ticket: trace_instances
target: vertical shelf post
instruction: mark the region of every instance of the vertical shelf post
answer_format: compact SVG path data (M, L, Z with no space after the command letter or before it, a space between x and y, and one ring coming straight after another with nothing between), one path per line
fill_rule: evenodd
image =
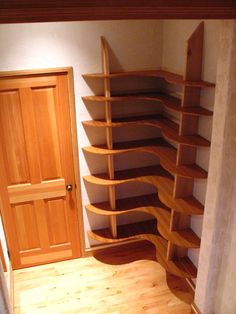
M106 41L104 37L101 37L102 59L103 73L108 76L110 72L109 55L108 47ZM115 186L110 186L108 187L109 199L110 206L114 211L116 207L116 205ZM114 179L114 159L112 155L107 155L108 161L108 171L109 179ZM105 101L105 118L107 123L111 123L112 121L112 117L111 102L109 101ZM111 233L114 239L117 237L117 229L116 216L109 216ZM106 129L106 144L108 149L112 149L113 147L113 143L112 128L108 127ZM110 85L110 81L109 77L105 77L104 80L104 96L106 97L110 97L111 95Z
M203 45L204 31L204 22L201 22L189 39L187 43L186 62L185 77L183 78L187 81L200 81L202 74ZM194 181L193 179L181 177L177 175L175 176L174 197L176 198L189 196L193 194L194 185ZM177 153L177 158L176 163L178 166L182 165L193 164L196 160L197 151L196 147L186 146L188 145L178 144ZM180 118L179 135L184 135L182 136L197 134L198 132L198 124L199 116L192 116L181 114ZM197 87L184 86L183 90L182 107L200 106L200 97L201 89ZM180 230L190 227L191 217L188 215L180 214L172 210L171 215L170 230ZM187 249L174 246L170 241L168 244L167 259L182 257L187 255Z

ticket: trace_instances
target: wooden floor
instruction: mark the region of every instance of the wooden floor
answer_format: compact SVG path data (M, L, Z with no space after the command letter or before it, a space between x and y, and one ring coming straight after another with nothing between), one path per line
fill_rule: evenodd
M134 249L129 246L124 250L113 248L106 253L100 253L93 257L84 258L51 264L14 271L15 299L15 314L30 314L68 314L72 313L87 314L119 314L123 313L132 314L139 314L143 313L154 314L191 314L190 305L193 298L191 291L184 281L174 276L168 275L160 265L152 259L154 259L155 250L145 242L141 245L136 243Z

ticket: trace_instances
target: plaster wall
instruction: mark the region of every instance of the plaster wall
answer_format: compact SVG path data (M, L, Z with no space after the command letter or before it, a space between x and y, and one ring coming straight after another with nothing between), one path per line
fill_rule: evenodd
M221 21L221 28L217 77L216 99L215 105L211 155L207 193L202 238L200 257L195 299L195 303L203 314L231 314L236 312L236 301L235 297L236 283L236 268L235 264L236 256L236 241L235 237L236 227L236 216L235 212L236 192L236 108L236 94L235 90L236 86L236 21Z

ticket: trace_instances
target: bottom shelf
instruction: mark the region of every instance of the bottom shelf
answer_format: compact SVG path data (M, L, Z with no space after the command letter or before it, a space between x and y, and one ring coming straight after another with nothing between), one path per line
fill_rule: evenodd
M170 210L159 200L157 192L153 194L145 195L127 198L128 199L116 199L116 210L112 210L110 206L109 202L104 202L86 205L86 209L96 214L101 215L109 216L116 215L116 216L123 215L127 213L143 212L153 216L158 222L157 229L161 236L167 240L178 246L188 248L200 248L200 240L194 232L189 228L182 230L175 230L171 231L170 228L171 215ZM149 233L150 229L144 233Z
M157 226L156 220L150 220L141 222L123 225L117 227L118 238L113 239L109 228L92 231L88 232L89 236L93 239L105 243L116 243L121 242L125 240L132 239L138 239L145 240L149 241L155 246L156 250L157 261L166 269L166 271L180 277L187 278L196 278L197 274L197 269L193 264L188 257L179 258L178 260L167 260L167 241L160 236L157 231Z

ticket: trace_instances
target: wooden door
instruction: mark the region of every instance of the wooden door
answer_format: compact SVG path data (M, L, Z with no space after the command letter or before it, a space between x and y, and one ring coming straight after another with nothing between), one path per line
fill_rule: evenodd
M75 180L72 145L71 120L70 112L67 74L60 74L28 76L0 79L0 152L2 197L11 205L2 208L3 219L12 262L13 269L19 268L72 258L80 256L80 243L78 221L78 213L76 203ZM72 187L73 191L67 191L66 187L69 183Z

